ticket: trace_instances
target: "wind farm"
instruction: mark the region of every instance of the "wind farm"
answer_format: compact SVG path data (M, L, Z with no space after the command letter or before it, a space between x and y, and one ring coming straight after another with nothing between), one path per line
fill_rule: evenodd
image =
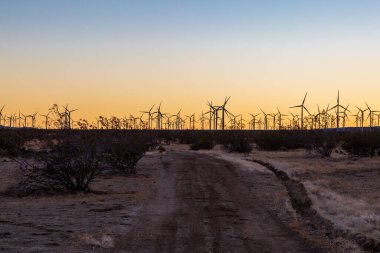
M1 0L0 8L0 253L60 252L105 253L340 253L380 253L380 14L380 1L366 0L301 0L263 1L81 0L50 1L44 0Z
M16 118L17 113L4 111L5 104L0 111L0 127L17 128L62 129L77 129L86 130L91 129L114 130L218 130L222 131L227 130L265 130L269 131L282 130L342 130L340 131L348 130L352 131L359 130L372 130L380 127L379 123L380 111L373 109L365 101L364 106L364 110L357 106L351 106L353 111L350 110L350 104L343 106L340 102L340 94L338 90L337 100L337 104L331 107L329 105L321 111L319 105L316 105L317 110L309 112L307 101L306 101L308 93L305 94L301 104L282 109L282 111L288 111L288 114L282 113L278 107L276 107L276 112L264 112L261 108L256 108L255 113L250 113L247 115L233 113L227 109L227 105L231 97L226 97L224 101L221 105L216 105L211 101L205 103L206 114L202 111L201 113L191 112L187 115L181 116L182 108L176 113L161 112L162 101L157 106L153 105L146 111L140 111L140 114L135 115L125 112L130 117L121 117L100 115L93 121L81 118L76 120L71 115L79 109L69 109L68 105L59 107L56 103L49 109L47 114L42 114L38 115L38 112L28 115L24 115L19 111Z
M94 210L102 210L108 222L114 224L123 218L113 219L110 213L121 215L127 202L135 208L145 208L144 214L138 212L137 219L152 219L158 212L167 212L161 207L150 207L162 199L161 193L175 190L189 195L196 194L199 188L177 187L175 176L184 176L187 170L195 172L189 176L193 182L208 185L217 174L220 182L246 177L248 181L243 181L244 189L236 188L242 182L232 181L228 194L217 200L223 204L207 215L225 215L224 206L233 201L238 214L244 210L235 206L244 204L247 198L223 200L229 194L238 194L243 196L250 191L249 185L266 183L272 186L260 187L254 191L255 196L271 195L270 199L276 201L275 215L281 219L280 223L271 224L266 238L270 238L273 229L284 225L285 220L292 219L287 212L295 212L298 227L287 225L286 240L293 240L296 246L288 247L290 251L308 252L300 243L311 243L313 252L337 252L331 247L343 239L346 245L341 252L345 252L350 248L355 248L355 252L376 252L379 247L376 215L370 220L366 218L355 218L357 223L350 223L354 216L359 215L363 208L377 214L379 206L369 206L366 201L377 199L379 179L376 175L380 161L380 112L366 102L352 107L349 103L342 104L342 93L338 90L334 105L310 105L307 99L312 95L306 92L301 101L282 108L275 106L273 111L251 108L248 115L230 109L234 101L233 97L227 96L222 100L205 101L202 112L185 112L180 108L173 112L166 110L165 101L154 104L136 114L125 111L123 117L100 115L92 120L75 116L82 109L66 105L53 104L44 114L36 112L9 111L5 104L0 111L0 149L4 158L0 172L3 184L0 190L7 199L41 198L47 194L53 203L49 208L51 214L58 207L78 222L70 227L76 231L90 219L77 220L81 212L90 213ZM80 237L68 242L65 247L77 248L73 243L79 243L83 251L94 247L100 250L142 247L151 247L151 243L142 245L140 240L134 241L133 234L115 231L111 234L85 235L78 232ZM128 189L135 191L132 185L143 183L141 191L146 192L150 186L156 189L155 195L142 203L136 200L122 200L109 193L105 193L106 209L95 209L90 206L101 206L93 201L96 189L109 192L126 190L122 182L131 184ZM92 204L77 210L61 206L55 199L63 194L79 194L85 194L83 198ZM194 208L195 203L180 196L170 195L175 203L165 217L178 219L191 214L184 211L179 215L171 213L180 203L188 208ZM266 209L262 214L256 212L250 227L271 220ZM148 175L158 180L159 184L144 183L139 179L139 175ZM301 228L312 233L306 238L290 237ZM132 226L142 231L142 237L150 235L145 225L137 223ZM33 217L32 212L39 213L27 201L28 211L23 211L25 217ZM217 220L215 224L226 224L235 220L239 215ZM121 247L115 233L126 238L130 245ZM206 212L197 209L195 219L188 217L193 225ZM349 188L361 202L358 208L353 195L341 195ZM172 183L166 183L160 179L167 168L171 170L165 175ZM363 190L362 185L370 185L374 187L371 194ZM255 200L249 204L268 205L267 200ZM162 225L161 221L151 221L156 232ZM3 213L13 213L14 209L0 205ZM304 222L312 222L316 229L310 230ZM215 205L209 200L201 200L204 206ZM338 181L333 190L325 185ZM17 165L21 168L21 179L16 179L18 174ZM260 175L264 171L273 175L269 178ZM43 218L43 222L55 223L49 218ZM264 247L273 247L270 241L266 241ZM325 213L344 209L344 213ZM206 167L204 172L198 170L198 165ZM278 186L282 191L280 200L277 191ZM253 206L243 207L248 211L254 210ZM247 234L255 239L257 232ZM75 195L68 202L74 205ZM4 228L13 233L18 229ZM198 244L198 239L186 239ZM229 241L224 239L217 242L223 244ZM100 229L104 225L98 224L95 229ZM363 180L357 180L358 173ZM258 247L254 242L250 247ZM152 173L151 168L159 169ZM333 204L326 199L333 199Z

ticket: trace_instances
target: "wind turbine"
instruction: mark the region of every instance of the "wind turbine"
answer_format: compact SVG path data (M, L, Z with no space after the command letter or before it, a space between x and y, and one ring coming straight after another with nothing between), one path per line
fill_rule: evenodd
M221 105L222 113L222 120L221 124L222 126L222 130L224 130L225 122L225 114L226 110L225 107L230 98L229 96L228 98L226 97L224 102L222 106Z
M183 121L180 114L181 114L181 110L183 109L180 109L177 113L177 114L173 116L177 117L175 119L175 128L176 130L180 130L181 129L182 121Z
M43 116L45 119L45 129L48 129L48 125L49 115L51 112L49 111L46 115L42 115L42 113L41 116Z
M157 126L155 127L159 130L162 129L162 119L165 114L164 115L161 111L161 103L160 103L155 114L157 114L156 118L157 120L157 124L156 122Z
M9 124L8 122L10 129L12 127L13 115L11 114L10 116L6 117L9 121Z
M199 119L201 122L201 130L204 130L205 124L204 126L205 121L207 118L208 117L203 116L209 112L203 113L203 112L202 110L202 114L201 114Z
M267 114L261 109L260 109L262 112L264 116L264 130L268 130L268 119L267 118L269 114Z
M152 124L153 118L154 113L152 113L152 110L155 105L154 105L147 111L140 111L143 113L147 113L148 115L148 129L151 129L152 128Z
M290 113L292 117L292 121L291 124L293 129L299 129L299 119L298 115L296 115L291 112L288 113Z
M306 110L310 116L310 113L306 107L304 106L307 95L307 91L305 95L305 96L302 102L302 104L290 107L291 108L301 108L301 130L305 129L304 128L304 110Z
M328 128L329 120L329 113L328 115L329 108L329 104L328 104L326 109L322 111L323 118L324 128L326 129Z
M210 130L211 128L211 119L213 119L213 121L214 129L217 130L218 128L218 121L219 117L218 116L218 112L220 108L220 106L213 106L212 104L212 100L211 103L209 101L208 104L210 108ZM213 115L214 117L212 118L211 116Z
M240 118L239 124L240 128L240 130L243 130L244 128L245 123L244 125L243 122L244 121L246 122L245 118L244 120L242 115L241 113L240 115L238 115Z
M136 129L138 128L137 126L137 122L139 119L139 117L134 117L131 113L129 117L131 119L129 120L133 123L131 125L132 129Z
M206 113L209 113L209 130L213 129L212 128L212 120L214 112L213 105L212 106L212 101L208 102L207 101L207 105L209 106L209 111Z
M287 116L289 115L282 114L277 106L278 114L277 113L278 117L278 126L280 131L282 127L282 118L283 116Z
M18 125L19 129L21 126L21 122L22 116L21 118L21 113L19 110L18 117ZM1 119L0 121L1 123Z
M378 111L374 111L370 108L372 107L369 107L367 103L365 103L369 112L369 114L367 118L367 119L370 118L370 127L373 127L373 117L375 112L380 112Z
M29 116L27 116L22 113L21 114L24 118L24 122L23 127L26 127L27 125L27 117Z
M255 115L250 113L248 114L252 117L251 122L251 124L250 124L252 128L252 130L255 130L257 121L256 122L256 117L261 114L259 113Z
M347 113L346 114L347 111L350 112L352 111L348 110L349 104L344 108L343 113L343 127L345 127L346 123L346 119L349 119Z
M1 122L3 118L3 114L2 113L5 106L4 104L0 111L0 124L1 126ZM5 118L4 117L4 119L5 119ZM4 122L4 124L5 124L5 123Z
M36 114L37 116L38 112L33 113L35 114L30 115L30 116L32 120L32 128L36 127L35 126L36 120Z
M79 109L70 110L68 109L68 105L62 107L65 109L64 116L64 124L65 128L71 129L71 124L72 120L71 117L71 113L76 111Z
M356 127L359 127L359 121L360 119L359 112L356 114L352 114L351 116L355 117L355 123Z
M228 113L229 122L227 123L231 123L231 127L230 125L229 129L238 129L238 123L236 119L236 118L240 116L238 115L233 115L232 113Z
M214 129L216 130L218 129L218 125L219 117L218 113L221 109L222 113L221 120L221 129L224 130L225 124L225 116L228 111L225 107L230 98L231 97L226 97L224 102L223 105L219 106L216 106L212 105L212 101L207 103L209 107L210 121L210 128L211 130L211 125L212 115L213 113L214 119Z
M195 114L191 114L193 115L187 115L184 117L189 118L189 126L191 130L195 130Z
M347 109L340 104L340 100L339 89L338 91L337 100L337 104L331 108L329 109L331 110L336 109L336 128L339 128L340 126L340 109L346 110L344 109Z

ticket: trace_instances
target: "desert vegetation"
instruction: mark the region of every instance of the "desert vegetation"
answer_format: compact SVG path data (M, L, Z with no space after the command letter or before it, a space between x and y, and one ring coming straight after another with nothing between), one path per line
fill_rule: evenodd
M173 146L181 146L188 150L193 150L192 154L212 155L215 150L228 163L237 164L248 171L252 160L271 167L273 172L283 180L289 194L292 198L289 203L311 222L319 222L324 219L329 227L326 233L337 231L347 239L354 241L362 240L361 247L370 252L377 247L378 223L376 199L379 194L374 182L378 171L378 156L380 148L380 131L334 131L330 130L300 131L195 131L113 130L69 130L9 129L0 129L0 153L3 158L3 164L10 163L18 166L17 172L12 172L4 167L5 178L12 177L2 188L1 196L6 197L39 198L43 196L70 196L74 199L81 199L83 195L96 196L104 191L98 186L104 180L110 186L116 178L121 187L126 182L135 186L140 178L149 179L149 175L139 175L138 164L147 152L157 150L161 157L163 152ZM115 197L112 201L113 205L102 208L90 208L90 210L124 210ZM374 190L370 197L362 191L367 185ZM164 159L161 166L169 166L170 162ZM293 192L298 187L303 190ZM264 173L260 168L257 173ZM361 164L366 168L359 168Z
M248 153L252 150L251 143L260 150L271 151L281 151L303 149L317 152L323 157L329 157L334 149L340 146L347 152L354 156L373 156L378 155L380 148L380 131L376 130L363 132L359 130L342 131L328 130L302 131L209 131L159 131L155 132L155 136L162 140L175 141L184 144L191 144L192 149L210 149L212 145L219 144L223 145L228 152L235 152Z
M175 142L190 145L191 150L211 149L219 143L227 152L250 153L254 145L258 150L269 151L280 151L302 149L313 151L323 157L329 157L334 149L339 146L351 155L361 157L378 155L380 148L380 131L363 132L359 131L344 131L340 132L332 131L164 131L80 130L61 130L14 129L0 129L0 150L3 155L11 157L20 164L23 177L19 184L24 194L42 191L69 192L81 191L85 192L90 191L90 183L101 171L117 171L129 174L136 174L136 163L143 157L146 151L155 149L162 143L168 143Z
M90 131L52 131L46 132L35 130L0 130L0 146L3 156L7 156L18 163L20 168L21 178L20 182L8 190L8 193L15 193L20 196L24 195L59 192L89 192L91 183L99 173L116 171L120 171L126 174L132 174L136 173L136 164L142 158L146 151L156 147L156 140L152 139L149 135L141 133L131 133L127 134Z

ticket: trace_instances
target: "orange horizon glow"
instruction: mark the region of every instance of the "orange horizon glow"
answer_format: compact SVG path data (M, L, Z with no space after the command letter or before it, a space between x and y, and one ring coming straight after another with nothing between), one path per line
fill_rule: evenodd
M364 0L359 2L334 0L329 2L292 0L274 3L242 2L223 2L194 1L181 5L168 1L158 1L154 3L143 1L92 1L85 5L69 0L62 3L17 0L0 2L0 8L4 14L0 19L0 106L5 105L4 113L45 114L52 104L66 105L80 110L72 116L77 120L82 117L92 121L100 115L121 117L131 114L136 115L162 102L162 111L173 114L182 109L183 115L196 114L207 111L207 100L220 105L226 96L232 96L227 108L234 114L243 114L245 119L249 119L248 113L259 113L261 109L270 113L276 112L278 106L283 113L288 114L290 106L298 105L307 91L309 95L305 104L311 112L317 112L317 103L322 108L336 103L337 90L341 90L341 105L350 104L351 115L357 113L355 106L364 107L366 102L375 110L380 110L380 49L379 20L378 11L380 3Z

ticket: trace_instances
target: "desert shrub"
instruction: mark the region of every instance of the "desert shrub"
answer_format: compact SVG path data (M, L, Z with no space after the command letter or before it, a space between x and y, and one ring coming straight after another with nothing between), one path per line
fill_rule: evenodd
M122 171L129 173L135 174L137 162L143 157L146 151L150 149L152 142L141 138L129 138L123 136L112 140L107 143L103 154L105 159L115 168Z
M161 141L157 139L151 138L147 140L146 141L146 145L148 148L148 150L152 151L160 147L160 143Z
M316 145L314 148L314 150L318 152L322 157L330 157L333 150L336 146L335 143L331 142L325 142L321 145Z
M223 144L224 149L228 152L229 152L248 153L252 151L252 147L246 138L242 138L238 136L233 136L231 139L230 137L228 141L225 140Z
M376 154L376 150L380 147L380 138L374 134L368 133L363 133L361 134L357 134L350 137L352 138L347 138L344 142L342 146L345 150L351 154L359 156L373 156Z
M182 144L189 144L194 143L198 141L200 136L199 135L199 134L194 131L188 130L184 130L186 131L177 131L177 134L176 132L178 142Z
M1 129L0 132L0 150L7 155L13 156L17 156L18 155L24 151L22 145L23 147L24 142L28 140L27 135L26 137L25 132L21 131L16 131L8 129Z
M306 142L306 149L310 149L314 150L322 156L320 157L330 157L333 150L333 149L337 147L338 140L336 138L335 134L329 134L320 132L318 133L313 135L311 139Z
M202 141L198 141L190 145L190 149L193 150L208 150L212 149L215 145L213 141L211 140L200 140Z
M263 150L279 150L285 147L284 142L284 141L282 137L281 136L267 135L262 135L257 137L256 137L254 142L255 142L258 147Z
M99 161L96 150L96 144L89 140L85 140L79 136L71 136L59 141L59 144L50 146L51 151L42 153L37 156L32 163L20 162L22 168L24 173L25 177L19 184L22 194L50 192L87 192L90 190L89 186L99 171Z
M259 148L263 150L289 150L303 148L310 148L310 141L314 138L304 131L291 132L287 131L267 131L265 132L259 133L254 137L254 141Z

